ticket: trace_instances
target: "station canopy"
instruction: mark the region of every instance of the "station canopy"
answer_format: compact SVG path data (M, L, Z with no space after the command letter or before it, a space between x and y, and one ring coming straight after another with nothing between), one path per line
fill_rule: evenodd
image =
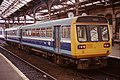
M56 15L65 14L69 12L74 12L76 11L76 7L79 11L77 12L85 12L87 10L94 9L92 8L104 7L109 6L120 5L120 1L118 0L4 0L1 2L0 9L0 13L1 19L14 17L20 16L24 16L22 15L26 14L27 18L31 18L30 19L34 17L33 15L34 9L35 11L36 19L42 19L49 16L49 15L53 16L51 15Z

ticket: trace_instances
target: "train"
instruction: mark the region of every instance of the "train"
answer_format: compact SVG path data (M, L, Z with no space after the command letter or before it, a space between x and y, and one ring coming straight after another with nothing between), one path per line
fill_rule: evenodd
M69 18L54 20L47 21L45 22L41 22L33 24L8 28L5 29L5 40L7 44L16 46L17 47L28 52L33 52L42 56L43 57L51 59L56 63L62 65L75 65L77 69L94 69L103 67L107 66L107 61L108 57L107 56L112 52L111 48L112 48L109 23L107 19L105 17L99 16L78 16L76 17Z
M4 40L5 38L5 31L3 27L0 27L0 40Z

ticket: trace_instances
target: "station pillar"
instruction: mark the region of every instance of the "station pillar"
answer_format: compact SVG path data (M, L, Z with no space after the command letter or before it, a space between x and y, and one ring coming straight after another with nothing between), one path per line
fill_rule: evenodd
M116 27L116 18L115 14L113 14L112 19L112 29L111 27L112 34L112 38L115 39L116 39L116 31L115 33Z

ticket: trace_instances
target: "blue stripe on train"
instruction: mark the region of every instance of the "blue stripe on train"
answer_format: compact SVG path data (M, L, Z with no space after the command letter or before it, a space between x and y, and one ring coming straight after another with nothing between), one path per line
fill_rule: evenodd
M53 41L40 40L36 40L28 39L22 39L23 42L25 42L29 43L43 46L52 47L53 49L54 46ZM61 42L61 49L71 51L71 44L69 43ZM49 44L50 42L50 46Z
M40 40L36 40L28 39L22 39L22 42L30 43L33 44L45 46L49 47L53 47L53 41Z
M71 43L69 43L61 42L61 49L71 51Z
M19 41L19 38L12 37L8 37L8 39Z
M26 39L22 39L22 42L24 42L32 44L44 46L53 48L54 46L53 41L40 40ZM69 43L61 42L61 46L60 44L62 50L72 51L71 50L71 43ZM9 37L8 39L18 41L20 40L17 38Z

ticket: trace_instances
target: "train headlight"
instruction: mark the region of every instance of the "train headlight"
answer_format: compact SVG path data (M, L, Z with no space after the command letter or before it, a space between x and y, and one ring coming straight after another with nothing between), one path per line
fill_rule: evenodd
M78 49L85 49L86 47L86 45L78 45Z
M109 48L110 47L110 43L104 43L104 48Z

